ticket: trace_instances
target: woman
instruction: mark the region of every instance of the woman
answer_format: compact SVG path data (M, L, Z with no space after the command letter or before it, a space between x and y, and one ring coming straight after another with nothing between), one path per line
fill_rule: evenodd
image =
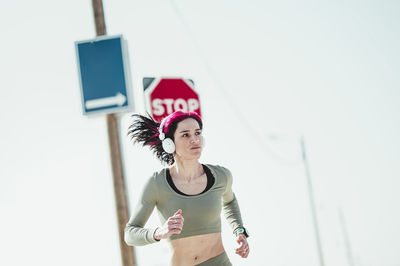
M135 142L148 146L162 162L166 162L170 167L154 173L147 181L141 194L139 202L125 229L125 241L128 245L137 246L154 243L163 239L168 239L172 250L171 265L176 266L201 265L215 265L219 266L232 265L227 257L222 243L220 214L222 209L236 236L239 247L235 249L237 254L244 258L249 255L248 235L243 225L238 204L232 189L232 177L229 170L220 166L198 163L204 144L204 140L201 135L203 124L200 116L193 112L185 113L181 111L177 111L164 118L160 124L156 122L151 118L139 115L133 115L136 119L129 129L129 134ZM156 228L143 228L156 205L162 225Z

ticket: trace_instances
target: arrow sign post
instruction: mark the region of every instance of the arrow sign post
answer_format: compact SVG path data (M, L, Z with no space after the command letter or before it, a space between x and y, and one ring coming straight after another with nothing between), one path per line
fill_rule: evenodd
M125 42L121 36L113 37L107 36L104 15L102 0L92 0L92 4L95 22L96 33L98 37L92 40L75 42L76 51L81 92L83 114L86 115L96 113L106 114L108 136L115 200L115 204L117 215L118 235L121 254L121 261L123 266L127 266L136 265L132 247L127 246L124 240L124 229L129 217L127 198L125 186L124 172L122 165L121 144L119 138L118 125L119 121L118 117L115 113L129 110L131 106L129 94L130 90L130 83L128 67L126 57L127 51Z
M130 91L130 83L125 44L125 41L122 36L101 36L96 38L84 41L79 41L75 43L77 56L79 77L81 89L83 112L86 115L97 113L107 114L123 112L131 110Z

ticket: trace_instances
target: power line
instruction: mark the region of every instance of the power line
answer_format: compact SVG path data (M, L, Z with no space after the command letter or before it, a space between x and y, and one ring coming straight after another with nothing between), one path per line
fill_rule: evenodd
M170 0L171 5L181 23L189 38L193 44L196 50L198 55L203 63L207 71L216 85L217 88L221 94L227 101L234 113L235 117L239 120L240 124L247 128L249 133L250 137L253 141L257 141L256 145L262 144L262 152L273 159L278 160L282 163L289 164L297 164L301 162L300 160L290 161L275 152L270 147L265 140L268 136L259 133L246 118L240 110L238 106L224 87L223 84L215 72L210 65L208 60L197 41L190 27L187 23L182 13L177 5L174 0Z

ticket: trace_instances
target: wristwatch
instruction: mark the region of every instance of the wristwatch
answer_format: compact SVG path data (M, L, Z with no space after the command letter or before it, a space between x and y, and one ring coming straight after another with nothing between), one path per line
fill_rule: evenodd
M241 227L237 228L234 232L235 236L237 237L238 235L243 233L246 237L247 239L249 236L248 229L247 231L244 227Z

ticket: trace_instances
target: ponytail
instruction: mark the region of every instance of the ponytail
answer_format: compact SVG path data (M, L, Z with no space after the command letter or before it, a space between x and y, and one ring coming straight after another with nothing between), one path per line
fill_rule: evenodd
M160 123L157 123L149 114L148 117L137 114L131 115L135 119L133 123L129 126L128 131L128 135L130 136L134 143L138 143L144 146L149 146L151 151L152 151L160 161L165 162L169 165L172 165L174 162L173 154L169 154L164 151L162 146L162 142L159 138L159 129Z

